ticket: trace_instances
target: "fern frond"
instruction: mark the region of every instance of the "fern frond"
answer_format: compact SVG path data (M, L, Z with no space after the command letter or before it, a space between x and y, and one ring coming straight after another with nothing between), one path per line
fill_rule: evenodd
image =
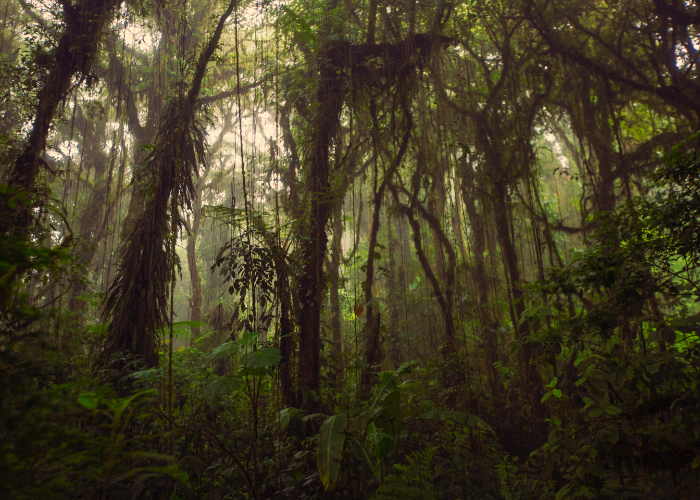
M437 500L431 480L431 467L432 461L437 452L437 448L433 447L411 454L407 459L408 464L396 467L403 473L399 475L393 475L387 476L383 483L375 493L371 500Z

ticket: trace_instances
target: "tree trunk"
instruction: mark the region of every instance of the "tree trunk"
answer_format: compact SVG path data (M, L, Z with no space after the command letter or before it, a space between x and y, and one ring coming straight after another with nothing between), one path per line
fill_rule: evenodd
M384 174L381 184L379 184L378 173L378 151L381 147L379 140L379 128L373 101L370 105L373 121L373 145L375 149L373 180L373 203L374 209L370 223L370 231L365 281L365 300L367 311L367 318L365 328L365 366L361 379L361 394L368 395L371 387L376 379L376 373L372 370L381 364L383 357L381 341L380 314L373 301L374 269L375 254L380 223L381 205L385 190L402 161L408 146L413 126L412 118L407 101L407 96L404 91L401 95L404 114L406 121L406 127L398 151Z
M104 26L108 24L119 2L115 0L84 0L75 5L64 3L64 14L65 30L52 53L53 59L49 66L47 78L37 95L37 104L31 131L23 151L13 165L9 178L9 185L32 196L37 178L43 163L41 157L46 147L46 143L53 119L62 100L68 95L73 79L77 74L89 79L89 71L100 45L99 38ZM0 207L0 232L5 233L13 228L23 229L29 226L33 217L31 207L21 203L14 208L9 204L3 203Z
M519 322L524 316L525 308L524 295L520 287L520 276L516 251L511 233L509 221L508 196L507 182L503 178L492 179L494 187L494 216L502 254L509 280L510 291L515 310L514 329L517 339L522 339L529 335L529 321ZM520 355L521 365L525 372L526 376L524 391L530 396L530 401L536 421L533 422L535 429L541 429L540 422L544 415L544 410L540 401L540 395L542 386L540 376L535 365L530 364L530 360L534 357L530 346L523 344L520 349Z
M397 188L392 187L392 192L396 205L401 213L406 217L411 228L415 250L424 273L431 285L441 310L445 332L442 354L446 364L443 370L443 380L446 388L451 389L462 379L463 375L460 370L453 316L453 297L455 286L455 268L456 256L452 247L441 228L438 220L417 202L417 191L415 190L419 185L415 180L419 177L414 174L414 188L413 199L410 206L400 204ZM446 267L446 281L444 293L436 276L431 267L423 247L420 225L414 214L414 210L418 210L423 218L428 222L430 229L438 235L440 242L448 256L448 263ZM447 405L453 407L456 402L456 393L451 390L446 401Z
M609 95L605 84L595 79L593 83L599 83L592 88L590 76L584 75L577 86L579 95L580 111L571 110L572 124L579 136L584 138L592 148L597 161L597 175L593 184L594 194L598 211L612 211L615 206L615 181L617 177L615 155L613 143L613 133L610 123ZM594 90L595 96L591 95Z
M174 278L174 239L168 242L168 237L175 238L182 219L177 215L178 197L183 205L190 209L195 189L193 180L198 164L206 162L203 133L197 122L197 102L209 61L217 47L226 22L236 5L236 0L231 0L204 50L199 54L189 90L170 101L167 121L161 121L155 144L147 165L149 170L143 178L153 183L153 192L133 229L127 236L116 276L110 287L105 306L110 318L105 346L97 361L97 367L108 367L116 357L115 370L120 371L126 366L117 354L128 351L148 367L158 365L158 358L156 338L158 330L168 323L167 311L168 293ZM169 204L173 208L170 222L168 216Z
M339 285L340 277L339 272L342 253L343 219L343 201L341 200L336 202L334 209L333 224L333 236L331 246L330 287L330 309L331 317L332 349L337 375L341 380L344 378L344 364L342 344L341 317L339 290Z
M73 312L80 312L85 303L80 297L87 289L86 280L98 246L104 234L105 224L99 224L103 220L102 215L105 210L109 211L107 195L109 190L109 178L105 178L107 161L110 160L110 174L112 171L116 160L115 147L113 146L108 159L102 150L103 138L103 130L98 135L93 126L85 129L86 133L83 139L83 161L92 162L94 166L94 184L87 203L79 220L79 229L81 236L85 239L84 248L80 257L81 275L82 279L75 283L72 288L69 303L69 309Z
M401 362L400 341L398 337L399 332L400 306L398 298L400 294L398 285L396 265L396 253L400 251L399 243L393 233L394 229L393 218L387 211L386 218L388 241L388 277L387 281L388 299L388 308L390 311L390 318L387 327L387 335L389 342L389 356L393 365L394 369L398 368ZM403 274L402 267L399 271L402 278ZM389 198L385 201L389 204Z
M316 96L317 113L314 126L314 134L310 162L307 197L309 206L308 222L306 227L304 244L301 252L303 267L299 277L300 315L299 376L299 382L304 390L310 393L306 405L308 410L318 409L319 401L316 392L319 387L320 361L320 323L323 287L322 269L327 247L326 225L331 214L329 171L329 152L332 140L337 129L345 91L345 81L322 55L318 63L319 71L319 81ZM325 52L322 48L320 54Z
M492 324L491 317L487 304L489 300L488 284L485 271L484 254L486 249L485 228L484 220L485 212L479 213L475 201L477 189L473 168L463 158L461 188L462 198L472 229L471 233L473 246L474 260L473 267L479 317L482 337L486 352L486 368L489 378L490 387L496 401L500 398L501 386L499 372L494 369L494 363L499 360L499 341L496 329L497 323Z
M200 322L202 319L202 281L199 272L196 260L196 242L201 222L201 200L202 190L201 181L206 178L201 177L196 189L193 210L193 222L187 240L186 248L188 265L192 289L190 320L194 322ZM201 333L201 329L199 326L191 327L192 336L190 341L192 346Z
M280 304L279 338L280 344L281 361L279 370L280 374L280 380L282 407L284 408L297 406L297 400L292 370L295 345L293 334L294 328L291 318L292 307L291 296L286 276L278 265L277 278L277 291Z

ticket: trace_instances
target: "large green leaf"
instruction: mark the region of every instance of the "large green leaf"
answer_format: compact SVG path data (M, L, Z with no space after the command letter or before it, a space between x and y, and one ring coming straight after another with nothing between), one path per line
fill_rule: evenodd
M381 410L374 421L376 425L387 433L395 437L399 435L403 429L401 407L401 392L398 387L396 373L394 372L382 372L380 375L380 384L385 383L389 377L393 380L388 383L387 389L393 388L394 389L387 393L380 405Z
M300 417L303 412L299 409L291 407L287 407L279 412L279 419L280 427L283 429L288 425L291 418L294 417Z
M225 358L237 353L239 349L238 345L234 342L228 342L218 346L211 351L207 357L207 361L215 361L220 359Z
M191 328L206 328L207 325L206 322L198 321L181 321L172 323L174 336L181 338L190 339L191 335ZM167 337L170 331L170 326L171 325L167 324L163 326L163 328L159 329L160 334Z
M374 445L374 451L375 457L379 460L381 460L389 454L395 447L395 439L390 435L383 432L375 432L368 436L368 441Z
M381 405L388 395L397 390L398 386L398 378L403 375L410 373L410 368L417 363L415 360L402 364L395 372L383 372L381 375L380 385L376 396L369 410L371 415L378 410Z
M217 377L208 383L202 390L202 396L206 398L212 398L229 394L239 389L241 384L240 376L231 374L220 377Z
M360 442L356 437L351 435L347 438L349 447L352 452L359 461L379 480L381 476L380 463L365 445Z
M277 365L281 360L281 356L276 347L269 347L267 348L262 348L242 354L240 361L241 365L247 368L252 369L266 368L268 367Z
M247 348L252 350L257 343L260 335L258 332L250 331L251 332L246 332L242 335L241 339L236 342L243 348Z
M325 420L321 427L320 431L317 458L317 462L320 479L326 491L331 491L335 485L339 472L345 438L345 430L347 423L347 416L343 414L332 416Z

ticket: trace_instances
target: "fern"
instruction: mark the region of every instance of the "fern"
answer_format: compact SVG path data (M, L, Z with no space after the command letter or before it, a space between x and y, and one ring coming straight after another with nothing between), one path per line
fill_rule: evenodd
M431 480L431 466L433 458L437 452L437 448L433 447L423 451L415 452L407 458L408 465L394 465L401 471L401 475L388 475L371 500L437 500Z

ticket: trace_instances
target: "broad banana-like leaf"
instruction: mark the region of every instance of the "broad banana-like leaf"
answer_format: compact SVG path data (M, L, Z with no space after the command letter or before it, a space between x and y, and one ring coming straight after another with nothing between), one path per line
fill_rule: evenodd
M376 412L386 397L397 389L397 381L400 376L410 373L410 367L417 363L416 361L410 361L402 365L395 371L393 373L387 372L382 373L379 389L369 411L373 417L375 410Z
M364 445L354 436L348 436L348 442L350 449L358 460L368 468L377 479L381 479L380 463L365 445Z
M393 450L395 446L395 441L390 435L378 430L374 422L370 422L367 426L366 442L372 446L374 450L374 454L377 460L381 460Z
M328 491L332 490L338 477L340 469L340 465L345 439L345 430L347 423L347 416L343 414L332 416L325 420L321 427L320 432L317 456L317 461L319 476L324 487Z
M399 435L403 429L401 406L401 392L396 383L396 379L393 372L382 372L380 375L381 382L384 382L387 377L391 376L395 379L393 384L389 383L389 388L393 385L394 389L387 393L380 405L380 410L374 421L376 426L382 429L387 433L395 437Z

